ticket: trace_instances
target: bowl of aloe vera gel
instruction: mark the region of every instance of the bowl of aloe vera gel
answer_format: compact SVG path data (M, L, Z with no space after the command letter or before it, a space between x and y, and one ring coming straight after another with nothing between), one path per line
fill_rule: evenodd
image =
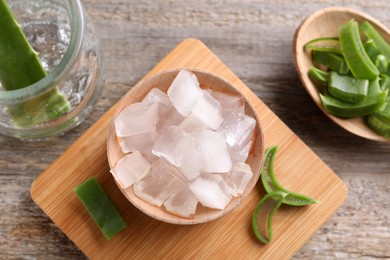
M123 97L113 117L107 144L107 155L112 175L119 188L129 201L144 213L154 218L165 222L184 225L203 223L222 217L235 209L250 193L259 179L264 152L264 139L261 124L254 108L235 86L221 78L206 72L183 69L176 69L156 74L140 82Z
M99 87L101 80L101 56L99 48L99 43L92 24L86 15L79 0L34 0L28 1L12 0L8 1L0 0L0 65L0 133L22 139L35 139L46 138L64 133L81 123L90 112L94 103L99 95Z
M384 25L374 18L362 12L342 7L332 7L317 11L304 20L295 33L293 50L297 70L303 84L310 96L319 107L331 120L348 131L358 136L372 140L386 142L390 141L390 76L390 32Z

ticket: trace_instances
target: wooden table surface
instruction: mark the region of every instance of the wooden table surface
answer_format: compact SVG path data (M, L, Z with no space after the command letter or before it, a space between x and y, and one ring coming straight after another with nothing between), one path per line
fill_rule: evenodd
M344 180L349 189L349 196L345 203L296 255L294 259L372 259L377 258L390 259L390 144L377 143L354 136L339 127L325 117L304 91L295 69L291 50L294 31L303 19L315 10L330 6L342 5L364 11L390 26L390 3L386 0L346 1L324 0L290 0L258 1L236 0L161 1L145 0L83 0L84 7L94 22L102 42L105 65L103 93L91 114L82 125L62 136L47 141L25 142L0 135L0 259L84 259L84 255L50 220L30 198L30 184L54 160L61 154L146 73L183 39L193 37L200 39L298 135L324 161Z

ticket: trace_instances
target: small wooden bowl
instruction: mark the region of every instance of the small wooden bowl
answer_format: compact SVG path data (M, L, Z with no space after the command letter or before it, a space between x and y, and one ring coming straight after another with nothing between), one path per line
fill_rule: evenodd
M384 25L374 18L362 12L347 8L341 7L331 7L316 11L304 20L295 33L293 47L293 54L295 58L295 63L298 73L305 88L313 100L324 113L334 122L346 130L358 136L372 140L385 142L389 142L390 140L379 135L372 131L365 123L363 118L343 119L334 116L325 111L322 105L317 87L313 84L308 76L308 71L313 64L310 56L303 48L304 44L313 39L321 37L337 37L339 27L353 18L360 24L365 21L369 21L389 43L390 41L390 32Z
M241 93L238 88L219 77L207 72L197 71L191 70L197 77L202 88L206 88L227 93L238 94L244 97L246 110L246 114L255 118L257 122L254 135L253 143L246 163L249 164L253 172L253 176L246 188L241 196L233 199L224 210L209 209L199 204L193 218L185 218L174 215L159 207L152 205L136 196L131 188L124 190L118 187L130 202L144 213L156 219L166 222L176 224L195 224L207 222L223 216L230 212L238 206L252 190L259 179L264 153L264 139L263 132L259 118L252 106ZM165 93L180 70L176 69L158 73L146 79L141 81L128 92L120 101L114 114L113 120L127 105L141 101L152 88L157 87ZM120 148L114 128L114 124L112 121L107 144L107 149L108 161L111 169L115 165L120 158L124 156Z

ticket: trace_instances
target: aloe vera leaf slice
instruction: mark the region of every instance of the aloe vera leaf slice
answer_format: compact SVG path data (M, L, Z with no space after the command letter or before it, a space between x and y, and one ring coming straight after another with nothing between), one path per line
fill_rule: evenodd
M362 23L360 27L362 31L367 37L367 38L372 39L375 43L380 52L388 59L390 59L390 46L387 42L373 26L367 21L366 21Z
M327 93L324 95L320 94L320 98L324 108L328 112L333 115L340 117L350 118L364 116L373 113L383 106L386 101L388 93L388 90L382 91L379 84L379 78L374 80L369 83L368 92L366 99L360 102L356 103L351 103L342 101L332 96Z
M373 80L379 75L379 71L375 65L367 54L361 41L358 23L354 20L350 20L350 21L343 25L339 29L339 33L340 45L343 52L344 57L351 71L355 78Z
M255 236L262 242L266 244L272 241L273 234L272 227L272 223L273 217L277 210L283 203L283 198L285 197L285 193L278 191L273 191L275 192L268 193L264 196L260 202L256 206L254 212L252 216L252 226Z
M329 93L340 100L352 103L362 102L367 97L368 91L369 81L365 79L356 79L352 77L348 76L344 76L332 71L330 73L328 89Z
M318 51L325 51L337 53L342 54L341 47L340 49L339 39L336 37L320 37L322 38L317 38L312 40L308 42L304 45L304 49L306 49Z
M367 125L375 132L384 137L389 138L390 138L390 123L385 121L381 118L376 115L377 114L371 114L373 115L369 115L366 120Z
M87 180L78 186L74 188L74 191L81 202L91 216L94 220L104 235L107 240L109 240L116 234L128 226L126 224L107 195L96 179L92 177Z
M368 39L363 45L365 50L367 54L370 58L372 62L375 62L376 57L380 54L379 50L375 43L372 39Z
M5 0L0 0L0 71L0 81L4 89L7 91L15 90L27 87L46 77L46 73L39 61L37 54L33 49L27 40L19 25L8 6ZM54 88L46 93L31 100L23 103L8 105L6 109L14 125L20 128L26 128L55 119L67 112L70 108L70 104L64 95L60 92L58 88Z
M263 167L261 173L261 179L264 187L267 193L269 193L277 191L284 194L283 203L288 205L295 206L303 206L320 202L315 199L305 195L289 191L282 186L277 180L275 176L274 169L274 161L276 157L276 154L278 150L278 146L270 146L265 152L264 162Z

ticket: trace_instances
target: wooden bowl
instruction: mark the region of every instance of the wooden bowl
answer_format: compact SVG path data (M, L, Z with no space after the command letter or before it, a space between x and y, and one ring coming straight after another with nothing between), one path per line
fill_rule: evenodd
M313 84L308 76L308 71L313 64L310 55L303 48L304 44L313 39L321 37L336 37L338 34L338 28L343 24L354 18L359 24L365 21L369 21L389 43L390 41L390 32L384 25L374 18L362 12L347 8L341 7L331 7L323 9L317 11L305 19L296 31L295 33L293 47L293 54L295 58L295 64L301 80L305 88L313 100L324 113L334 122L346 130L358 136L372 140L385 142L389 142L390 140L375 133L366 125L362 117L350 119L341 119L330 114L323 108L317 87Z
M153 205L135 196L132 188L124 190L117 183L118 187L130 202L144 213L154 218L165 222L177 224L195 224L207 222L223 216L237 207L253 189L259 178L264 154L264 142L263 131L257 114L252 106L235 86L219 77L206 72L190 70L196 75L200 83L201 88L207 88L218 91L240 95L244 97L246 110L246 114L256 119L257 123L255 128L253 144L251 148L249 156L246 163L249 164L253 172L253 176L246 188L241 196L233 199L224 210L219 210L207 208L199 204L195 214L192 218L185 218L174 215L159 207ZM128 92L120 101L114 114L113 120L128 104L141 101L152 88L157 87L165 93L180 70L178 69L161 72L141 81ZM110 168L112 168L124 154L121 151L114 128L114 124L112 119L109 136L107 143L107 151Z

